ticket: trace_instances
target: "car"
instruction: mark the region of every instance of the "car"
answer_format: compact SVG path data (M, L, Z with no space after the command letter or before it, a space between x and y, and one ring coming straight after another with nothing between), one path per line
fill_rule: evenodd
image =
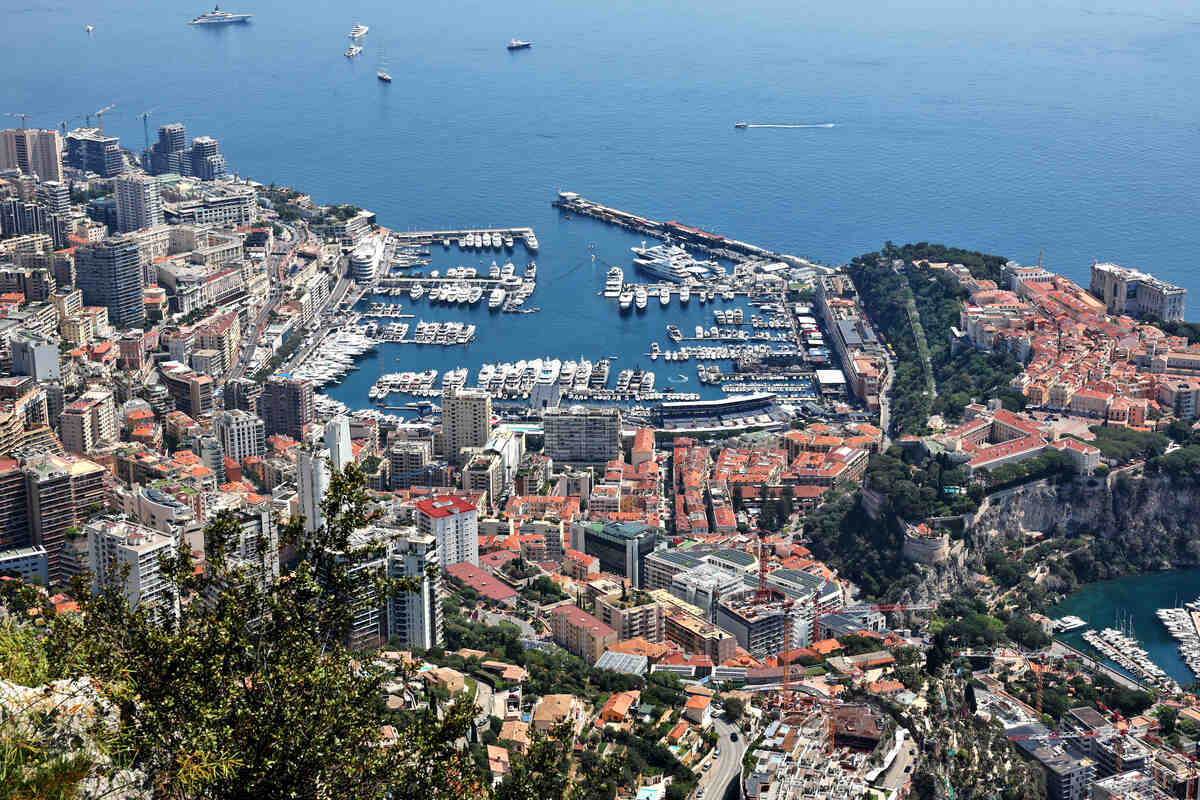
M719 748L716 748L714 752L715 757L719 758L721 753Z
M733 731L730 735L730 740L733 742L737 742L739 739L738 733L734 732Z

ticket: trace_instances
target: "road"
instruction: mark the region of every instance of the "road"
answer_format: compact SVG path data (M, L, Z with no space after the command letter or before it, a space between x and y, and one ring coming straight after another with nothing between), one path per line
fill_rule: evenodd
M713 761L709 769L703 773L696 795L698 798L702 790L705 800L720 800L724 795L730 783L739 779L744 755L747 747L746 736L739 732L739 740L735 743L730 737L737 729L722 718L713 718L713 728L719 736L717 747L720 751L720 756Z
M484 612L484 616L488 624L493 626L497 625L502 621L510 623L518 627L526 638L533 639L539 638L539 635L532 625L519 617L491 612Z

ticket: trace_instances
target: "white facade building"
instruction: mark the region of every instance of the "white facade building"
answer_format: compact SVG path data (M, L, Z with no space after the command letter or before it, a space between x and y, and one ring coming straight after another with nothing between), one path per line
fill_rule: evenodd
M320 504L329 486L330 475L327 460L330 454L324 449L302 449L297 456L297 478L300 512L305 518L305 532L314 533L324 525L324 519Z
M452 496L439 496L418 501L415 505L414 513L419 533L432 535L436 540L442 568L456 563L467 562L478 567L478 512L476 507L465 500Z
M169 596L168 587L160 570L160 557L169 553L176 545L175 538L138 524L115 518L104 518L87 524L89 570L93 577L93 590L110 585L118 585L131 608L142 606L157 607L161 614L175 615L178 610L178 599Z
M261 457L265 451L265 423L261 418L246 411L236 409L215 414L213 422L213 430L224 451L225 456L239 462L248 457Z

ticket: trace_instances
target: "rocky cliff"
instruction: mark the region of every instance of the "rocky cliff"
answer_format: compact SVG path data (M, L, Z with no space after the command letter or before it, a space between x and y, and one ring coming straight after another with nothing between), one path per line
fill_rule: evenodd
M1136 478L1118 474L1106 480L1079 480L1056 486L1042 482L992 495L981 506L967 525L967 541L975 555L987 552L997 539L1033 530L1068 539L1085 538L1091 545L1074 559L1082 580L1095 580L1131 572L1200 565L1200 491L1194 484L1159 473Z

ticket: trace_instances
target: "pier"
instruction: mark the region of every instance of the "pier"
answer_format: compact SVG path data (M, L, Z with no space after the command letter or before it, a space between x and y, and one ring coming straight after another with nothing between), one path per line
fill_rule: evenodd
M829 272L829 268L792 255L775 252L744 242L684 225L676 221L659 221L587 200L575 192L562 191L551 205L561 211L591 218L651 238L671 241L682 246L735 262L758 261L781 262L794 267L807 268L817 272Z

